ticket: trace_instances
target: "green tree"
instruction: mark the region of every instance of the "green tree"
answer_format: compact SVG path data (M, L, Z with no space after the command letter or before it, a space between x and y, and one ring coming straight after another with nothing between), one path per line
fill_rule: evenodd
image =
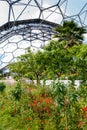
M64 20L63 25L59 25L55 30L57 31L57 33L54 37L58 38L58 40L57 41L53 40L44 48L45 51L48 55L48 59L51 59L47 61L49 61L48 68L49 72L51 71L53 73L57 75L57 77L61 77L62 74L67 75L65 76L69 77L69 75L74 74L76 73L77 75L76 59L76 55L77 55L79 51L80 45L82 45L82 42L84 38L83 34L86 33L86 29L82 27L79 27L78 24L77 24L72 20L70 21L65 21Z
M44 57L43 52L39 51L35 52L36 53L32 52L28 47L28 49L25 54L22 55L18 57L18 62L11 64L10 67L9 67L12 72L16 74L16 76L21 77L26 77L31 79L35 79L37 80L37 84L39 83L39 79L40 80L42 75L45 68Z
M87 79L87 44L84 44L80 46L78 54L76 56L76 65L78 69L77 68L78 75L79 73L79 78L84 81L86 81Z
M63 75L66 75L64 76L68 77L72 74L74 74L76 73L78 77L78 73L80 76L81 67L83 66L79 66L80 60L80 56L78 56L81 50L83 38L84 38L83 35L86 31L87 30L82 27L80 27L73 21L64 21L63 25L61 27L61 25L56 28L57 33L58 34L54 36L59 38L58 39L57 41L53 40L48 43L44 48L43 51L38 51L34 53L29 48L25 54L19 57L18 58L18 62L11 65L13 67L10 67L12 71L18 75L20 77L28 77L31 79L36 79L38 84L41 78L48 78L50 79L59 78ZM84 70L85 72L85 67Z
M64 48L63 42L56 41L52 41L45 47L44 51L45 49L45 54L46 52L48 56L47 59L49 62L47 65L48 71L53 73L55 78L59 78L63 75L67 76L68 75L70 74L71 69L73 65L73 61L74 63L72 52L69 48L67 49Z
M70 21L64 21L62 25L60 25L57 27L56 28L57 34L54 36L57 37L60 42L63 41L65 41L65 48L69 47L70 45L70 47L76 44L77 45L83 44L82 43L84 39L83 33L84 35L86 33L86 29L83 27L79 27L77 23L76 23L72 20Z
M63 83L59 82L54 83L56 82L54 82L52 85L52 91L55 98L55 100L58 105L57 109L58 113L58 119L56 116L56 126L57 130L60 129L61 129L61 130L65 128L65 130L73 129L69 126L71 126L71 123L74 129L75 126L75 130L76 130L76 128L78 123L79 115L77 118L77 113L79 112L78 107L80 105L76 106L76 104L80 102L78 102L79 95L76 90L74 86L71 84L67 84L67 85ZM63 125L62 123L61 125L62 117L64 122ZM76 119L78 120L74 121L76 117Z
M23 62L18 61L16 62L12 62L14 63L9 64L9 68L11 73L16 80L21 79L23 76L25 72L25 69L22 63Z

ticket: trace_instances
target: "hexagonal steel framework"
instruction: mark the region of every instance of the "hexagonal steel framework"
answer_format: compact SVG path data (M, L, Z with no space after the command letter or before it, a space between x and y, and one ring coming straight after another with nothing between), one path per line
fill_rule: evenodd
M63 24L61 23L65 20L69 20L73 19L74 20L81 26L87 27L87 3L83 2L82 4L81 2L81 9L80 7L78 11L77 8L74 8L74 10L70 4L71 0L0 0L0 45L0 69L4 67L16 59L16 57L24 53L27 47L30 47L34 49L39 48L41 48L51 39L55 32L54 29L58 24ZM75 1L77 0L72 0ZM75 4L74 2L73 5Z

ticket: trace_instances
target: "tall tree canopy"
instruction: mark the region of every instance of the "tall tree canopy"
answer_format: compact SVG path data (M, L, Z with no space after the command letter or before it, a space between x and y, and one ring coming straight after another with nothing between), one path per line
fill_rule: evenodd
M83 27L79 27L77 23L76 23L72 20L70 21L64 21L62 25L60 25L57 27L56 28L57 34L54 36L59 38L58 39L61 43L61 41L65 41L66 42L66 46L64 47L70 46L74 46L72 45L78 44L76 45L82 44L83 38L84 40L84 35L82 35L86 33L86 29Z
M82 45L84 37L83 33L84 34L86 33L86 29L83 27L79 27L77 23L76 23L72 20L70 21L64 21L63 25L58 25L60 26L56 27L57 34L53 37L57 37L58 39L58 41L53 40L46 46L44 50L49 51L49 54L48 52L50 59L50 63L48 69L49 67L50 71L54 71L52 72L57 75L59 77L63 74L67 75L68 76L72 74L77 74L77 68L76 64L77 58L76 58L79 52L80 48L83 48L83 43Z
M18 57L18 62L10 64L9 67L11 71L15 73L15 76L19 77L17 76L21 77L19 78L26 77L34 80L35 79L37 80L37 84L38 84L42 76L43 74L44 76L43 72L45 71L45 57L43 56L46 56L42 54L44 53L40 51L34 52L31 51L30 48L28 48L25 54L22 55Z
M73 68L74 63L73 56L73 51L72 53L71 48L69 48L65 49L62 42L56 41L51 41L44 49L45 53L49 54L48 55L48 59L47 59L49 62L47 65L49 72L52 72L54 75L54 77L59 78L63 75L67 75L66 76L70 74Z
M87 57L86 55L87 45L82 44L82 42L84 38L83 34L86 33L86 29L82 28L84 27L80 27L73 21L64 21L63 25L61 25L56 28L57 33L58 34L54 36L59 38L58 39L57 41L53 40L50 41L43 49L43 51L32 52L29 48L26 53L18 58L18 63L14 64L16 68L10 67L12 71L18 73L19 76L26 76L33 79L36 79L38 84L40 79L44 78L49 79L59 78L62 76L60 75L65 75L67 77L71 76L69 75L77 74L77 77L75 78L80 78L80 76L86 79L86 77L87 77L85 72L87 72ZM83 68L84 66L84 70L83 72Z

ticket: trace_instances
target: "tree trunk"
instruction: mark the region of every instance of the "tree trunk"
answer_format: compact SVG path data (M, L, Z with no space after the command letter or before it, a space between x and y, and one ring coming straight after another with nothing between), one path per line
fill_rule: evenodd
M37 82L36 80L37 84L38 86L40 82L39 75L37 75Z
M65 116L66 116L66 130L68 130L68 114L67 114L67 110L66 109ZM67 108L66 108L67 109Z

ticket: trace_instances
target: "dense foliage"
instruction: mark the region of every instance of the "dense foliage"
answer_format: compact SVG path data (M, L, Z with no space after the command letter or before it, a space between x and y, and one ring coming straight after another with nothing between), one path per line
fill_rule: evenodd
M61 82L54 82L50 85L52 86L35 86L34 84L30 85L24 82L19 85L18 84L20 83L18 83L11 87L7 86L5 89L4 94L2 93L0 93L0 129L3 130L29 130L59 130L86 130L87 128L87 96L86 98L87 92L86 93L87 86L82 85L76 90L74 87L72 83L67 84L67 85ZM19 93L20 97L21 98L15 98L14 94L12 94L12 91L16 92L16 90L17 90L17 96ZM18 89L16 89L17 87L21 87L21 96Z
M33 82L36 78L37 84L35 87L33 83L29 85L28 83L25 87L25 81L23 85L19 84L12 90L8 94L3 97L1 95L1 108L0 115L2 118L0 119L1 125L1 129L6 130L10 129L13 130L49 130L86 130L87 128L87 91L86 93L87 85L87 46L86 44L82 44L83 40L83 34L87 31L82 27L78 27L78 25L73 21L65 21L62 26L58 26L55 31L59 32L54 36L59 39L55 40L55 39L51 41L45 46L44 45L43 51L41 50L34 52L29 49L31 48L28 48L25 54L18 57L17 63L13 63L9 65L10 70L15 78L17 79L15 80L20 80L24 78L31 79ZM40 86L40 80L44 80L45 81L47 79L52 79L54 82L49 86L44 86L46 85ZM62 79L69 79L71 82L67 84L62 83L58 82ZM80 80L80 86L76 89L74 83L75 79ZM7 122L9 118L10 122Z
M7 86L3 83L5 82L0 82L0 92L2 93L6 87Z
M86 78L87 58L86 54L87 52L87 46L86 44L82 44L83 38L84 40L83 34L86 33L86 29L82 27L80 27L73 21L64 21L63 25L56 28L58 35L54 36L58 38L58 40L55 40L55 39L49 42L43 49L43 51L40 50L35 52L31 51L30 48L28 48L25 54L18 57L18 61L15 63L10 64L9 67L11 72L14 73L14 77L19 78L27 77L28 78L32 80L37 80L37 85L41 79L50 79L61 78L66 79L64 78L71 79L77 79L86 80Z

